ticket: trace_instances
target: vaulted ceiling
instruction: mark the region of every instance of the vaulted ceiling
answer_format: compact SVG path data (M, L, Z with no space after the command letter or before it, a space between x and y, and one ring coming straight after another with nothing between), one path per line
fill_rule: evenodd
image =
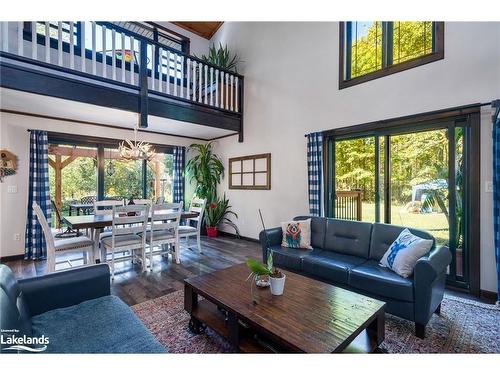
M223 23L219 21L195 22L179 22L173 21L172 23L182 28L200 36L206 39L210 39L213 36Z

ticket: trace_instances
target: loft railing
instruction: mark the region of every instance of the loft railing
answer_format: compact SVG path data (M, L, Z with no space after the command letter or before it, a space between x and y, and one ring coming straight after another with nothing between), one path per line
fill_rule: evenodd
M59 67L119 84L139 89L143 96L151 93L170 98L233 113L242 113L243 76L207 63L197 58L108 22L47 22L35 21L31 22L1 22L1 51Z
M360 190L354 190L352 191L336 191L335 194L335 204L334 202L335 218L341 219L362 221L362 196L363 192Z

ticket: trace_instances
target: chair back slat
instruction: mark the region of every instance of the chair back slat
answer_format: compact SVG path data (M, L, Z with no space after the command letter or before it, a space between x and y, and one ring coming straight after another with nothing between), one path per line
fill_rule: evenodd
M103 200L101 201L94 201L94 214L103 215L109 215L113 213L113 208L119 206L123 206L124 202L121 200Z
M152 200L150 199L134 198L132 199L134 203L134 204L139 205L144 205L146 204L151 206L152 204Z
M112 236L131 234L144 234L149 216L149 205L128 205L126 206L114 206L112 212Z
M152 206L151 211L151 231L166 230L171 230L176 236L180 220L181 214L181 203L167 203L165 204L156 204Z
M199 213L198 217L194 218L190 218L189 220L195 221L197 230L200 232L203 221L203 216L205 212L206 200L207 199L193 198L191 202L189 210L194 212L198 212Z
M32 207L42 228L43 233L46 241L47 247L47 257L55 257L55 243L53 234L45 216L45 215L39 205L34 201Z

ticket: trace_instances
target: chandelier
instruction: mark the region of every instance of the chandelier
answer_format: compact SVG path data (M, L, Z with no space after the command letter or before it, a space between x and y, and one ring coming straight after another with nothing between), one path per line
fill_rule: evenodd
M137 128L134 128L134 141L129 140L127 139L121 142L119 146L119 154L122 159L127 160L145 160L149 161L154 158L155 154L155 150L149 143L141 141L137 141Z

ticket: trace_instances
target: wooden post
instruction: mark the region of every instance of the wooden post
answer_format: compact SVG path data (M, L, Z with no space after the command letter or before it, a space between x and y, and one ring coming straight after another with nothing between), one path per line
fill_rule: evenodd
M360 221L362 220L362 191L357 191L357 198L356 196L357 202L357 220Z
M155 159L155 170L154 168L155 174L155 198L158 199L161 195L161 179L162 173L161 162L160 164L159 160Z
M62 170L61 161L61 155L56 154L58 155L55 155L55 201L57 208L61 208L62 199L61 196L61 178L62 180L61 174ZM56 222L56 227L59 228L60 226L59 222L57 220Z

